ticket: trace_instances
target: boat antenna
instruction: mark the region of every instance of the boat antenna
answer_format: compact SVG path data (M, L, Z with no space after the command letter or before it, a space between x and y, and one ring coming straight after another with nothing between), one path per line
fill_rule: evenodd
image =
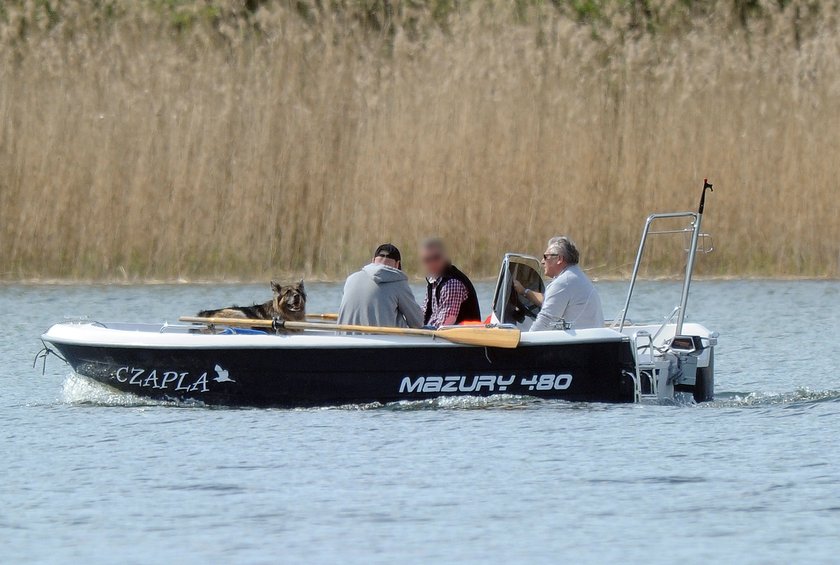
M686 271L679 309L675 335L681 335L683 327L691 282L703 215L704 211L706 194L707 190L713 191L713 185L709 183L707 178L704 178L704 182L697 215L693 223L693 230L689 252L686 267Z
M704 178L704 184L699 206L698 214L703 215L704 211L706 192L707 189L713 192L713 184L709 183L707 178Z

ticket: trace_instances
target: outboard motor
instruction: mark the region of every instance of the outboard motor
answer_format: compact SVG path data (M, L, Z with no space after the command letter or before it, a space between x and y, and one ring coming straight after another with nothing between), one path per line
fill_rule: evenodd
M675 392L691 392L696 402L712 401L714 396L713 361L712 355L713 349L709 351L709 363L707 367L698 368L698 359L712 343L703 344L703 339L699 336L677 335L670 341L669 352L673 357L668 379L669 384L673 385Z

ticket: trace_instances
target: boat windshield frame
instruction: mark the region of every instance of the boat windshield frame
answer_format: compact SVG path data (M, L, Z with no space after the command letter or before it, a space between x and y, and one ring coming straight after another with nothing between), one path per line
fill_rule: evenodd
M531 270L536 275L527 277L529 283L528 287L537 292L544 293L546 285L539 259L533 256L515 253L506 253L503 258L499 274L494 291L491 310L499 323L504 324L513 324L522 331L528 330L540 309L540 306L520 297L514 295L512 281L514 277L522 282L518 275L520 268ZM523 311L526 315L520 319L509 319L512 298L517 299L516 312Z

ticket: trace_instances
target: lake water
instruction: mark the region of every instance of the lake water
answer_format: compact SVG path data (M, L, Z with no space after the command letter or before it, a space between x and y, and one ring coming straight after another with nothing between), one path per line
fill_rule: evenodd
M465 562L830 563L840 561L840 389L836 327L840 314L840 282L695 282L688 316L721 333L716 359L717 401L702 405L589 405L507 398L309 410L218 409L147 404L88 384L52 357L43 375L31 366L42 331L66 315L103 320L160 321L208 307L266 299L267 288L255 286L0 286L0 405L0 562L149 563L322 563ZM658 319L676 305L677 284L652 282L643 284L633 320ZM309 311L335 311L340 297L340 286L311 284ZM625 286L617 283L599 283L606 314L619 310ZM491 287L480 285L485 310Z

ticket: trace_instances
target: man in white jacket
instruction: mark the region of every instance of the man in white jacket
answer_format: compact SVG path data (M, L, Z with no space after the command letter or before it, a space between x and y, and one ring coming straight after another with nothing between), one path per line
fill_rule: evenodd
M514 287L519 294L531 302L542 307L530 331L556 330L561 319L570 324L572 329L599 328L604 326L604 319L599 295L593 284L578 266L579 252L576 246L568 237L558 236L550 239L543 257L542 263L545 275L554 279L547 285L544 295L531 289L527 289L518 281L514 281Z
M377 247L371 263L349 276L345 283L343 298L339 309L338 324L344 324L389 327L405 327L418 328L423 326L423 313L416 301L405 274L401 270L401 256L399 251L394 245L387 243Z

